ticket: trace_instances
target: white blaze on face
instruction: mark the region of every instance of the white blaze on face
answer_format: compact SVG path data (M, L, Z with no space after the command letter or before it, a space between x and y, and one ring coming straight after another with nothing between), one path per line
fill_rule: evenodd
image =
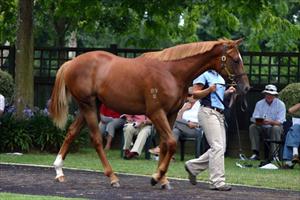
M63 176L64 176L62 169L63 165L63 160L61 155L59 155L61 154L57 155L55 162L53 164L55 168L56 172L56 178Z
M239 52L239 57L242 62L243 62L243 60L240 53Z

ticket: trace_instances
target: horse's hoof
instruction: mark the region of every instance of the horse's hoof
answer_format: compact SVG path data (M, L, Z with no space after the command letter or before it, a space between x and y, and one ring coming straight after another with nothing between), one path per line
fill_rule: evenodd
M171 183L166 183L168 184L161 185L161 189L170 190L174 188L169 184Z
M119 181L115 181L117 182L112 182L111 185L111 187L119 188L120 186L120 185Z
M152 176L151 181L152 182L150 182L153 187L155 185L159 182L157 181L156 181Z
M59 176L61 177L57 177L54 179L58 182L65 182L65 177L63 176Z

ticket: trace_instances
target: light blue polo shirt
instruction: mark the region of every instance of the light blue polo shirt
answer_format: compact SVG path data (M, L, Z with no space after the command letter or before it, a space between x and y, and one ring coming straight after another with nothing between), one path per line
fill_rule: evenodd
M220 109L222 110L226 109L225 108L223 104L219 99L216 94L217 92L218 96L222 99L223 102L225 90L225 81L222 76L217 73L217 72L213 70L208 70L210 71L207 71L202 74L193 81L193 84L200 84L204 85L204 89L207 88L213 84L216 84L216 91L201 99L201 104L205 106L215 107Z

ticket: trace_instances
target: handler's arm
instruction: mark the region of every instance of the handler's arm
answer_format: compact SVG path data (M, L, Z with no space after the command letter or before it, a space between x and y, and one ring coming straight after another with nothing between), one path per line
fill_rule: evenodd
M216 91L216 85L214 84L209 87L205 89L203 89L204 87L204 85L200 84L197 84L193 85L193 95L195 99L201 99L205 97L211 93Z

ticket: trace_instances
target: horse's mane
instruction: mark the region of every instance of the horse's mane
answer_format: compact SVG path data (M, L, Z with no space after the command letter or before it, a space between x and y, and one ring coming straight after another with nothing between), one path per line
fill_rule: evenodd
M202 54L211 50L215 45L220 44L229 43L233 43L234 41L227 39L220 39L217 41L211 41L197 42L185 44L178 45L173 47L167 48L163 50L155 52L150 52L142 54L141 56L148 58L155 59L157 59L161 61L171 61L178 60L193 56L198 54Z

